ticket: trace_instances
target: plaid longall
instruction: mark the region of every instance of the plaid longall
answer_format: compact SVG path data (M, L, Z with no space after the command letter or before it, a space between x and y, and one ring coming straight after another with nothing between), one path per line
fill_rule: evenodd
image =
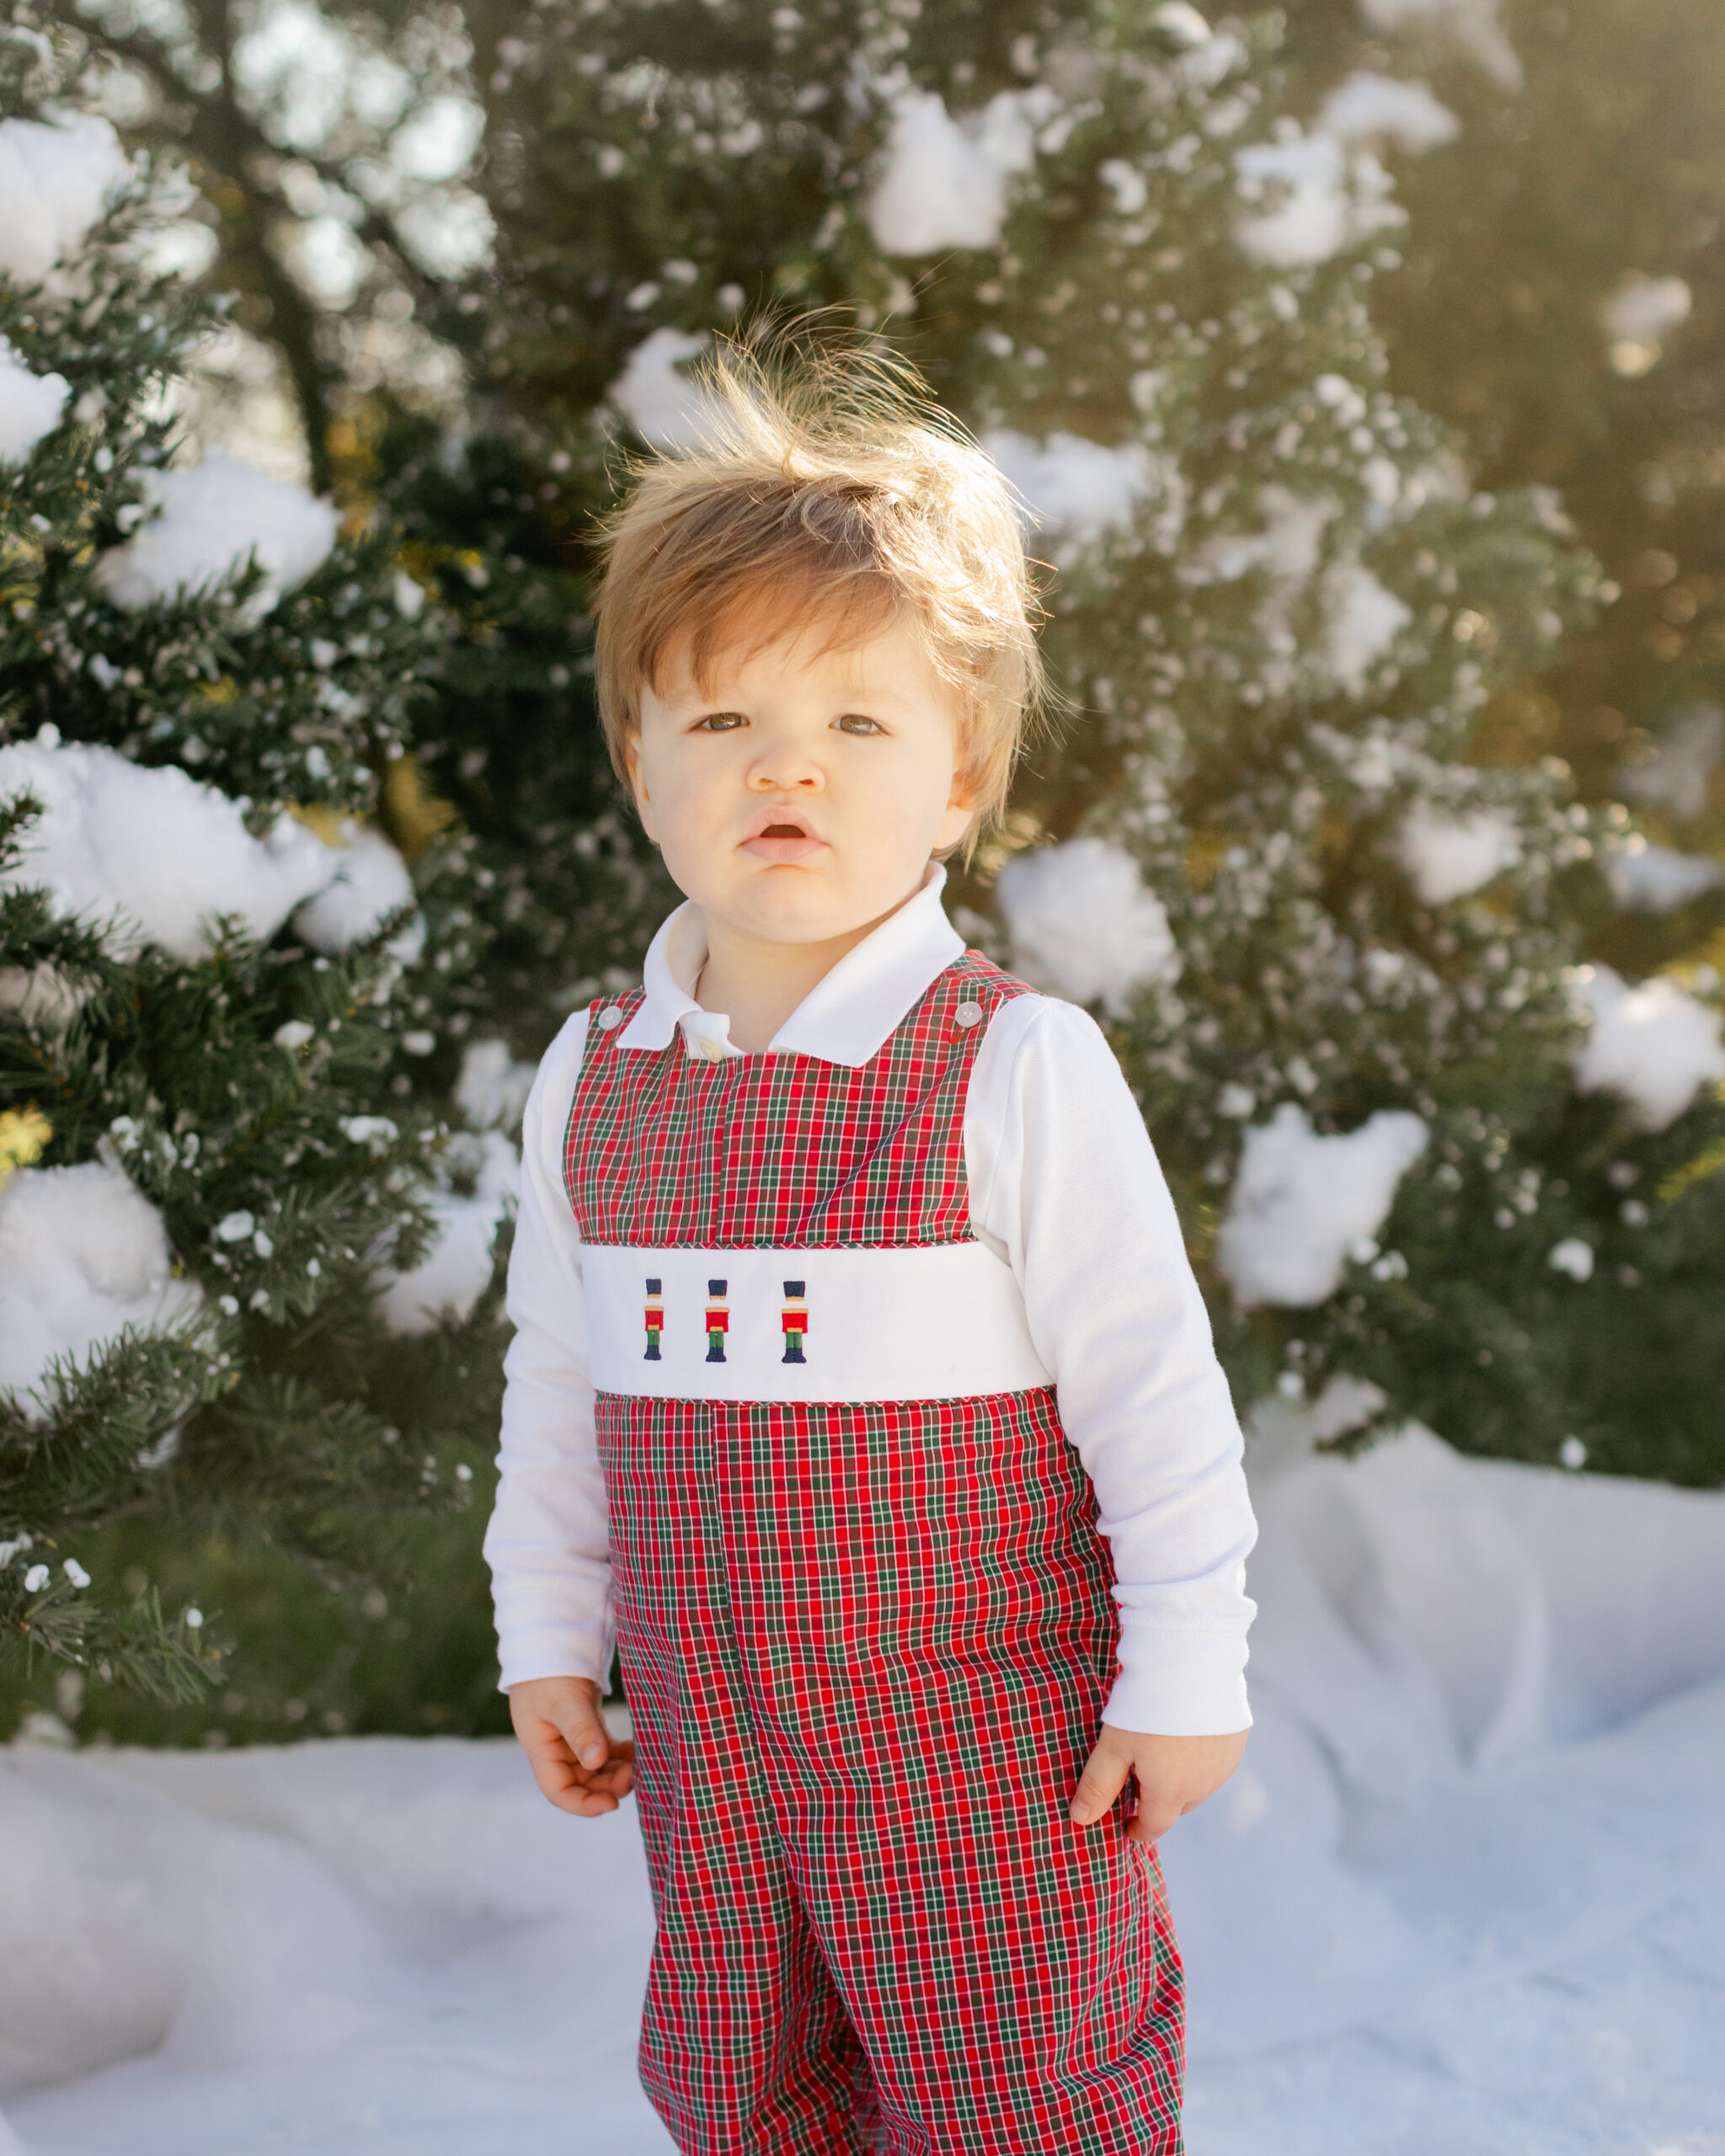
M898 2156L1178 2156L1183 1988L1154 1850L1125 1840L1124 1810L1082 1831L1065 1814L1114 1674L1116 1625L1091 1490L1047 1388L959 1400L764 1402L599 1395L597 1433L609 1498L620 1651L638 1740L638 1790L658 1921L641 2048L643 2082L688 2156L775 2156L886 2148ZM682 1048L633 1052L595 1025L569 1121L569 1191L585 1241L670 1248L874 1246L971 1240L962 1140L965 1087L986 1024L960 1021L960 1005L980 1005L984 1021L1019 985L971 953L942 974L873 1059L856 1070L792 1055L697 1060Z

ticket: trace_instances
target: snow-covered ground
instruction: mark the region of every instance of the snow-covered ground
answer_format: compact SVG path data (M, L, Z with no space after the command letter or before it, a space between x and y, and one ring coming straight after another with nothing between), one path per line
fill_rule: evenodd
M1192 1976L1191 2148L1201 2156L1722 2156L1725 2139L1725 1498L1463 1460L1414 1432L1350 1465L1261 1445L1255 1737L1230 1789L1164 1844ZM498 2156L537 2146L582 2156L645 2156L670 2148L633 2081L633 2048L651 1918L633 1812L578 1823L542 1805L510 1745L384 1740L221 1754L69 1753L21 1746L0 1760L0 2079L10 2126L29 2156Z

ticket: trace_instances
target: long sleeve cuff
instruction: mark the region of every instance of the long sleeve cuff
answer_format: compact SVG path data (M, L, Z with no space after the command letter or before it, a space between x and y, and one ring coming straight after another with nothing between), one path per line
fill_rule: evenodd
M542 1621L537 1623L511 1621L499 1627L502 1639L499 1689L506 1692L513 1684L549 1677L586 1678L604 1687L608 1681L612 1650L609 1624Z
M1119 1673L1102 1717L1111 1726L1135 1732L1168 1736L1223 1735L1245 1729L1252 1723L1245 1678L1247 1645L1243 1631L1172 1630L1134 1625L1124 1619L1119 1646Z

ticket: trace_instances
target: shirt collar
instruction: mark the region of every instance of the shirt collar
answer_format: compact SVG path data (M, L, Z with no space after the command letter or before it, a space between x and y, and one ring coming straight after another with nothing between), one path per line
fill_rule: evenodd
M907 1012L965 947L942 908L945 869L933 862L918 890L835 965L778 1029L767 1052L804 1054L834 1064L858 1067L876 1054ZM661 1051L681 1027L689 1054L718 1058L739 1053L729 1042L728 1017L700 1009L692 992L707 956L704 922L692 900L680 907L660 926L644 963L644 1001L619 1038L619 1048Z

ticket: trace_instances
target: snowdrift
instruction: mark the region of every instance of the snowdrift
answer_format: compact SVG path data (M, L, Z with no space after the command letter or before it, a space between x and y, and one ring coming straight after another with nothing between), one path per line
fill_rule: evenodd
M1196 2156L1718 2156L1725 2130L1725 1498L1461 1460L1416 1430L1350 1464L1297 1452L1260 1467L1253 1673L1258 1723L1244 1769L1219 1799L1170 1834L1164 1852L1193 1980L1191 2143ZM542 1806L510 1745L377 1739L222 1754L69 1753L19 1746L0 1761L0 2085L13 2132L31 2156L505 2156L537 2144L582 2156L661 2156L670 2146L634 2084L633 2052L651 1917L633 1814L578 1823Z

